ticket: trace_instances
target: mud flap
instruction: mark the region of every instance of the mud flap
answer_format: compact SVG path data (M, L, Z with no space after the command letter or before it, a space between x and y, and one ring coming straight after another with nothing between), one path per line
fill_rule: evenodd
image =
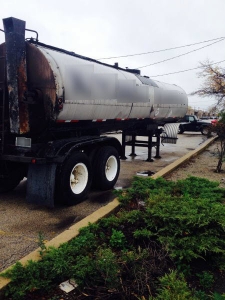
M28 203L42 205L49 207L54 207L54 201L55 179L56 169L57 165L55 164L45 164L41 165L31 164L30 163L28 171L27 188L27 195L26 199Z

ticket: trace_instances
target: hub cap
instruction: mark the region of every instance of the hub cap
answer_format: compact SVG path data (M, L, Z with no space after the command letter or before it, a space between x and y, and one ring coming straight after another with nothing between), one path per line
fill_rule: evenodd
M70 178L70 185L71 189L74 194L79 194L83 192L87 185L88 179L88 171L86 166L82 163L79 163L75 165L71 173Z
M113 181L116 176L118 168L118 164L115 156L110 156L107 161L106 163L105 170L105 174L108 181Z

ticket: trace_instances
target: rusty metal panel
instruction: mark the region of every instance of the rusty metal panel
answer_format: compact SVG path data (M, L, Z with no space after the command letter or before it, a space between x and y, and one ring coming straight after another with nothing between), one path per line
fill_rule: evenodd
M30 124L30 130L32 134L38 133L46 128L51 121L55 121L55 111L56 91L56 87L55 78L52 70L47 59L37 47L31 44L26 43L27 63L27 84L29 92L33 94L33 102L29 104Z
M2 60L1 58L0 61L0 82L6 81L5 80L4 67L5 63L5 59L3 59L4 56L5 58L5 43L4 43L0 45L0 57L2 57Z
M9 103L9 107L10 129L11 133L21 134L29 132L29 118L28 109L27 105L23 101L24 92L27 90L26 81L27 81L26 66L26 60L25 37L25 22L14 18L3 19L5 34L6 60L7 70L7 76Z
M5 136L9 129L8 105L6 105L8 102L8 96L6 82L6 70L5 51L5 44L1 44L0 47L0 151L1 155L4 151L5 143Z

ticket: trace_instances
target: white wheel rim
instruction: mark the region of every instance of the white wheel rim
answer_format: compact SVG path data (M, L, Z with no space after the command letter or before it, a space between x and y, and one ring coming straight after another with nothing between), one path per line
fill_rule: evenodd
M75 165L70 175L70 185L71 189L74 194L79 194L83 192L87 185L88 179L88 171L86 165L82 163L79 163Z
M105 175L108 181L113 181L115 178L117 174L118 166L117 160L115 156L110 156L107 161L106 163L105 170Z

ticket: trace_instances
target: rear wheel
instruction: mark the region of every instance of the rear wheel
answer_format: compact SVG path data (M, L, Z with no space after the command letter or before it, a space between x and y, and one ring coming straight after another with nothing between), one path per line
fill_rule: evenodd
M100 148L96 154L93 165L94 167L94 173L93 180L94 186L102 190L107 190L113 188L118 178L120 170L120 161L118 151L113 147L109 146L105 146L105 147Z
M210 131L209 133L209 127L207 126L203 126L201 129L202 136L203 135L209 135Z
M92 176L91 175L91 168L89 160L87 156L83 153L74 153L65 163L62 167L61 172L58 176L60 176L58 182L59 180L59 199L58 199L60 203L64 203L70 205L76 204L85 198L90 188Z

